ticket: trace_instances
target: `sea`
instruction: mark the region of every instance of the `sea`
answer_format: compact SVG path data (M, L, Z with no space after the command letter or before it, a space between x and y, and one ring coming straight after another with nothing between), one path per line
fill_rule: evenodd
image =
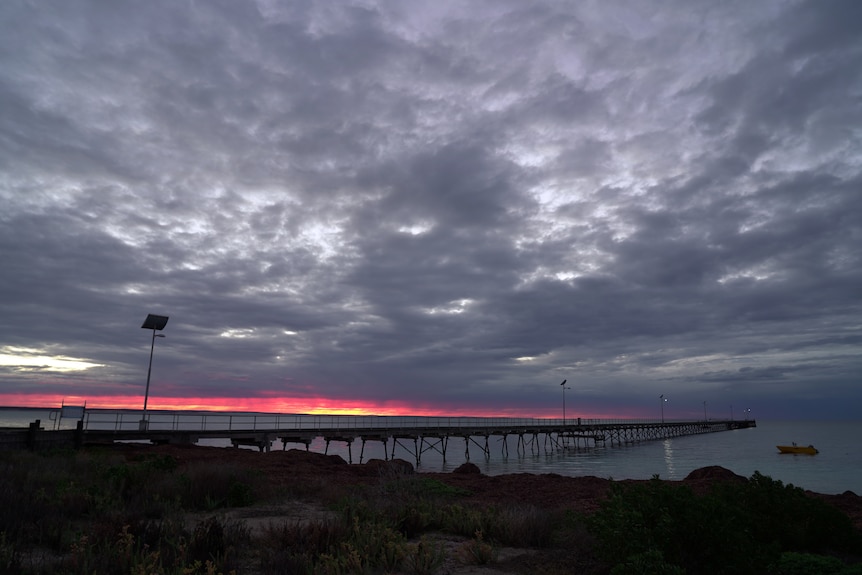
M756 420L757 427L643 442L628 445L570 446L564 449L527 448L519 452L516 437L510 436L505 450L501 437L490 437L488 456L477 444L453 437L447 444L445 460L439 449L429 448L423 451L417 466L413 445L395 445L395 457L408 460L422 472L450 472L469 459L488 475L523 473L539 474L552 473L567 476L593 476L618 480L659 478L673 480L683 479L694 470L709 466L720 466L748 478L757 472L788 484L823 494L838 494L849 491L862 495L862 421L804 421ZM345 442L331 441L328 447L321 437L309 445L311 451L336 455L357 464L360 459L384 459L391 455L393 443L386 449L382 443L368 441L363 450L359 439L349 445ZM26 427L37 418L45 429L74 427L75 420L53 418L50 409L0 407L0 427ZM816 446L818 455L799 455L781 454L775 446L793 443ZM256 414L202 412L200 418L250 417ZM216 447L230 447L229 439L202 439L198 444ZM283 445L277 440L271 449L306 449L302 444ZM129 412L126 416L129 422L141 413Z

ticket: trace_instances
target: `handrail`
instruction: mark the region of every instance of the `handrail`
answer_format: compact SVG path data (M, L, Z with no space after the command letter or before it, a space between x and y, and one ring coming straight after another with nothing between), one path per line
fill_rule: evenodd
M630 425L686 425L694 423L714 424L739 423L748 420L671 420L644 419L544 418L524 418L420 416L332 415L275 414L261 413L215 413L148 411L147 416L147 429L154 431L253 431L264 430L307 431L339 429L348 430L436 429L463 430L478 428L488 429L496 427L510 429L521 427L532 428L564 428ZM137 412L91 409L86 412L84 419L84 429L95 431L126 431L139 429L141 414Z

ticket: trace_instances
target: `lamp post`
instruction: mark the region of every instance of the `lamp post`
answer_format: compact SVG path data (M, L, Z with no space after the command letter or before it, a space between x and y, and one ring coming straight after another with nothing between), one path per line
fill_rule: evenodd
M704 413L704 421L706 422L708 421L707 412L707 406L706 408L707 402L705 401L703 401Z
M663 407L664 409L664 403L668 401L668 399L664 397L663 393L660 397L661 420L662 424L664 423L664 412Z
M568 382L565 378L560 385L561 385L563 394L563 426L565 426L566 422L566 398L565 393L566 389L570 389L564 385Z
M745 420L748 421L751 410L752 409L748 408L745 411Z
M142 418L139 423L139 430L146 431L148 427L147 412L147 407L153 357L155 337L166 337L162 334L156 334L157 331L161 331L165 326L168 321L168 316L149 314L142 325L142 329L152 329L152 334L151 347L143 408Z

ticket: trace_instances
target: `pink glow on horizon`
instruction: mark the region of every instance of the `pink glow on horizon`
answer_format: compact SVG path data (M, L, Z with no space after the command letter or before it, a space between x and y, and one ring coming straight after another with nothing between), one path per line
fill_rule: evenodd
M389 402L380 403L324 398L277 398L194 397L168 398L151 396L148 400L148 410L286 413L321 415L368 415L391 416L535 418L558 419L562 417L558 407L525 411L521 408L502 408L479 410L430 405L418 405L407 402ZM62 396L58 394L0 394L0 406L53 409L64 405L84 405L91 409L123 409L134 410L143 408L143 398L132 396ZM606 419L635 418L639 415L619 413L613 413L570 413L567 420L584 419Z

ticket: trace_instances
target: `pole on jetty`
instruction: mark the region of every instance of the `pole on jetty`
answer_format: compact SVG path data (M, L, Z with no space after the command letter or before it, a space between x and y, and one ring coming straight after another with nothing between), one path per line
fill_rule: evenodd
M146 431L148 427L147 412L147 407L152 365L155 337L166 337L162 334L156 334L156 331L161 331L165 326L168 321L169 317L160 315L148 314L142 326L143 329L152 329L152 338L145 392L142 418L139 423L139 431Z
M564 379L560 385L562 386L563 396L563 426L565 426L566 422L566 398L565 393L566 389L568 389L565 385L568 379Z
M660 396L661 422L663 425L664 423L664 403L668 401L668 400L662 393Z

